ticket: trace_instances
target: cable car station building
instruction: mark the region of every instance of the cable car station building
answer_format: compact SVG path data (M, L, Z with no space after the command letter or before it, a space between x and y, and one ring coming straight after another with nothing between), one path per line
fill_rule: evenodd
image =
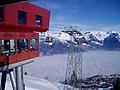
M44 9L29 3L25 2L26 3L14 4L9 6L1 7L0 8L0 71L6 70L6 67L10 69L10 68L14 68L14 67L28 63L34 60L35 57L38 57L40 52L39 47L39 33L37 32L43 32L47 31L49 27L50 13L48 10Z

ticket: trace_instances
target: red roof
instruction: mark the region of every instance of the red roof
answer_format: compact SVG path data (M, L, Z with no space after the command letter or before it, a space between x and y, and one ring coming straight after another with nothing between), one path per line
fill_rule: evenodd
M12 31L17 32L22 31L26 32L30 31L31 32L35 31L40 32L44 32L48 30L49 29L50 13L49 11L40 7L34 5L27 2L23 3L17 4L15 4L8 6L7 6L3 8L3 11L4 15L3 13L4 21L2 22L0 22L0 31ZM18 21L18 11L21 11L26 13L26 24L19 24ZM40 16L41 17L42 25L40 26L36 26L36 15Z

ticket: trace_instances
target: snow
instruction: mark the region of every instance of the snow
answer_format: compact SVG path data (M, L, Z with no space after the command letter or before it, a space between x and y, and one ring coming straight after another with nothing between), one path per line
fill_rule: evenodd
M91 31L93 32L86 33L85 36L87 40L90 40L89 36L92 34L93 36L97 38L97 40L102 41L107 37L109 36L109 34L105 32L97 31Z
M100 43L96 41L92 41L93 44L94 42L94 44L102 46L103 44Z
M80 37L82 41L82 37L85 37L85 41L89 42L86 44L88 45L83 45L84 49L86 48L90 50L96 50L98 49L101 50L99 49L103 50L101 49L105 50L103 49L110 50L120 50L119 45L120 47L120 32L111 31L107 32L101 31L90 31L92 32L87 32L82 35L81 38L79 35L79 39ZM50 47L53 45L53 47L54 47L55 44L56 46L57 47L62 47L62 46L66 48L64 49L68 49L71 42L75 42L74 39L71 38L70 35L66 34L68 33L62 32L58 32L60 33L47 33L49 36L53 38L53 42L49 44L48 45L44 44L44 43L42 40L43 45L41 47L42 49L40 50L46 54L47 55L48 53L46 52L50 52L49 55L52 54L57 51L57 53L67 53L64 51L59 50L59 48L55 48ZM113 43L113 45L110 45L108 44ZM43 49L44 47L48 47L48 48ZM41 38L43 38L42 36ZM47 46L49 45L49 47Z
M119 36L120 38L120 32L111 31L107 32L101 31L92 31L90 32L86 32L84 35L87 40L90 40L90 37L88 36L93 35L97 40L102 41L111 34L114 33L118 33L119 34L118 38ZM63 41L67 40L69 41L70 39L70 35L69 35L66 33L62 32L58 33L54 33L46 32L45 35L41 36L41 38L43 38L47 36L50 36L55 38L59 40L65 42Z
M25 81L24 79L25 86L25 90L57 90L59 89L52 84L52 83L44 79L37 78L29 76L24 76ZM9 78L7 78L6 87L5 86L6 90L12 90L12 86Z
M58 88L53 85L53 84L48 81L44 79L34 78L36 77L25 76L26 90L30 90L31 87L31 90L35 89L36 90L58 90Z
M62 32L58 38L59 40L65 42L63 41L68 40L69 42L70 38L70 34L69 36L67 33Z
M118 34L118 37L117 37L120 43L120 31Z

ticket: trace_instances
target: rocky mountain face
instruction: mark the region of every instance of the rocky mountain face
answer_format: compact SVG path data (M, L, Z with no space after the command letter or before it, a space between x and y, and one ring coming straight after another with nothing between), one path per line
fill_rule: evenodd
M86 41L87 39L87 43L88 44L84 43L80 46L82 49L83 50L118 50L119 52L120 48L120 32L116 32L112 31L108 32L95 31L93 32L88 32L84 33L82 37L85 37ZM69 34L62 32L58 33L50 33L48 34L48 33L41 36L40 35L41 39L40 37L41 40L40 45L41 54L45 55L60 54L68 53L71 46L71 43L75 43L75 41L73 40L71 40L71 36ZM49 42L45 42L46 37L48 37L49 36L50 39L53 39Z

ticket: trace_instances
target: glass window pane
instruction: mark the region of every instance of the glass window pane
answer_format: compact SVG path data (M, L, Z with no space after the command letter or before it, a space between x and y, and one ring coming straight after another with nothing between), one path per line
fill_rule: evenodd
M0 7L0 22L4 21L3 20L3 7Z
M42 17L37 15L36 16L36 26L41 26L42 24Z
M28 52L28 40L26 39L19 39L17 42L17 47L19 55L20 54L27 52Z
M1 40L0 43L0 55L3 56L11 56L15 54L15 41L13 40Z
M30 42L30 51L37 51L38 49L38 39L31 39Z
M26 24L26 12L18 11L18 23L21 24Z

